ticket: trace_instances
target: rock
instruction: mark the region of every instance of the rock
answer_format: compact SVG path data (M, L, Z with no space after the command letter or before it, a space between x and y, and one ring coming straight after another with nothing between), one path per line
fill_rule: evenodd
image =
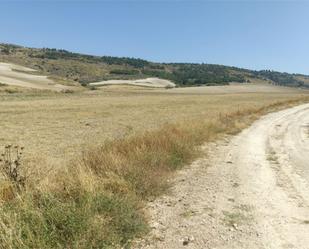
M189 244L189 241L185 240L184 239L183 244L185 246Z
M184 246L188 245L189 243L194 241L196 239L192 236L187 237L183 238L182 242Z

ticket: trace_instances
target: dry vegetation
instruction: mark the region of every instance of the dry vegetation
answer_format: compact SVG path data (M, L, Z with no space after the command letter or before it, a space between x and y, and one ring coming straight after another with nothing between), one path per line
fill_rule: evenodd
M134 88L116 89L112 87L103 90L65 94L43 92L15 94L1 93L1 108L0 119L1 125L0 138L2 144L17 144L26 148L21 164L26 176L25 187L19 189L4 175L1 181L0 191L2 203L0 207L0 244L2 248L114 248L128 245L131 239L146 232L147 227L142 210L143 202L161 194L167 187L167 179L172 172L194 159L198 154L199 145L228 133L233 134L245 127L258 117L268 111L309 100L307 92L285 88L278 88L248 85L247 91L237 86L232 86L219 93L213 88L189 89L183 92L177 89L165 90L138 90Z
M298 78L298 79L304 82L304 85L307 87L309 87L309 76L305 76L301 75L296 77Z

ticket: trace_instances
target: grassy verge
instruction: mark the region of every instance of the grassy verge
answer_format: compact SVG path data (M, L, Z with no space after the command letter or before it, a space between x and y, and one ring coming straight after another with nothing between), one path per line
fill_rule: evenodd
M101 146L84 151L81 157L60 170L56 170L49 178L38 183L29 177L27 188L18 192L10 182L1 186L0 192L2 203L0 207L0 248L112 248L129 247L130 240L147 232L147 223L143 214L143 203L150 198L154 198L164 192L168 186L167 180L174 171L189 163L199 155L199 146L206 142L219 138L222 134L235 134L265 113L309 100L306 98L278 102L259 108L244 108L229 114L219 114L210 120L205 117L185 122L165 126L158 130L144 133L140 135L107 142Z

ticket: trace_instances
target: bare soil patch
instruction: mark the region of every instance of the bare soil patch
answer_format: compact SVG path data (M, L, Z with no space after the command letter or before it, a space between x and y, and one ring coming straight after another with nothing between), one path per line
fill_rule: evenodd
M74 88L59 84L45 76L34 74L36 71L32 69L25 67L13 64L5 63L0 63L0 82L5 84L14 86L30 88L46 90L60 91L72 89Z

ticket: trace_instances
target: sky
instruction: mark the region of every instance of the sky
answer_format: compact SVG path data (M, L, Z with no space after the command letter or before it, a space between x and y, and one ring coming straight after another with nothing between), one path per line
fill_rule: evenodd
M89 54L134 57L141 58L157 62L190 62L219 64L259 70L266 69L289 72L309 74L309 1L244 1L184 1L171 0L161 1L134 0L122 1L48 1L44 0L38 1L23 0L17 1L10 1L0 0L0 42L17 44L25 46L59 48Z

